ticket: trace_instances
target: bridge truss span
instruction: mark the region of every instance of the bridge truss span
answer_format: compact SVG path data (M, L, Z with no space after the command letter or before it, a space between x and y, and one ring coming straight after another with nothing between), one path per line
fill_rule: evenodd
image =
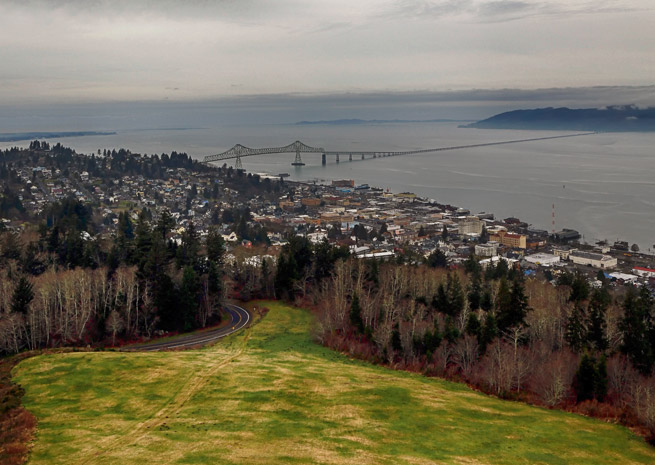
M280 147L256 148L251 148L238 144L226 151L222 153L205 157L204 162L206 163L226 160L231 159L236 159L237 168L241 168L241 157L283 153L296 153L296 157L293 165L300 166L304 165L301 159L300 153L318 153L325 154L324 148L318 148L309 146L300 141L296 141L286 146Z
M327 151L322 148L309 146L298 140L286 146L281 147L251 148L238 144L226 151L215 155L209 155L204 158L205 163L221 161L235 158L235 168L242 169L241 157L285 153L296 153L295 160L291 165L298 166L304 166L300 153L322 153L322 164L325 165L327 156L334 156L336 163L340 163L340 156L349 156L349 161L353 161L353 156L360 157L362 161L367 158L376 158L405 155L420 154L434 152L500 145L572 137L596 134L595 132L570 134L524 139L473 144L401 151Z

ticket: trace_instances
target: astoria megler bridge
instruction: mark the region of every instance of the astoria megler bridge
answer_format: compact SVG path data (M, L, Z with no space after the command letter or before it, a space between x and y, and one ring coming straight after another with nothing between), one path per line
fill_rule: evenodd
M300 141L296 141L286 146L280 147L252 148L239 144L224 152L218 154L206 156L203 161L207 163L235 159L235 169L242 169L242 163L241 158L252 156L262 156L283 153L295 153L295 159L292 163L293 166L305 166L300 153L316 153L321 154L322 164L326 165L328 157L335 157L335 162L339 163L341 157L348 157L348 161L353 161L353 156L362 160L396 156L417 154L489 146L572 137L594 134L594 132L583 133L534 138L474 144L403 151L385 151L381 150L375 151L330 151L317 147L312 147Z

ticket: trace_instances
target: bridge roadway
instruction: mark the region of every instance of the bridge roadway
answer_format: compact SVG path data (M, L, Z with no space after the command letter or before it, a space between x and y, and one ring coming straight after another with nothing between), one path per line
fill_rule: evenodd
M226 304L225 309L231 320L227 325L213 330L197 332L181 336L172 340L132 346L122 348L121 351L156 351L197 347L206 345L228 335L238 331L248 325L251 319L250 311L236 305Z
M351 162L354 156L360 156L363 161L366 157L373 158L408 155L453 150L500 145L574 137L597 134L594 132L581 133L552 136L473 144L403 151L327 151L322 148L312 147L298 141L283 147L272 147L255 149L238 144L223 153L206 156L203 162L207 163L231 159L236 159L236 167L241 169L241 157L283 153L296 153L296 158L292 164L298 166L304 165L299 153L322 153L322 164L326 165L326 157L335 155L335 162L340 163L340 156L348 156Z

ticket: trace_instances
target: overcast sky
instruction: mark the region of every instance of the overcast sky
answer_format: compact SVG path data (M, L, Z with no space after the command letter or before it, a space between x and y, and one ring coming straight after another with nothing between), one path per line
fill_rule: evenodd
M315 94L461 91L471 89L533 89L602 86L646 86L655 84L655 2L651 0L374 0L0 0L0 104L205 99L244 95L303 93ZM606 103L642 103L635 101Z

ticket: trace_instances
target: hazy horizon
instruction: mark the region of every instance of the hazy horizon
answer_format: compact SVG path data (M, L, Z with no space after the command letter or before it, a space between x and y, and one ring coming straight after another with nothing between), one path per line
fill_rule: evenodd
M102 102L22 104L0 104L0 133L42 131L155 129L176 128L222 127L246 123L269 124L292 124L300 121L333 120L346 118L430 120L438 118L476 120L487 118L501 112L519 109L556 106L565 106L577 108L595 108L612 105L635 104L643 106L655 105L655 86L636 87L600 87L522 90L518 89L478 89L465 91L435 92L336 93L330 94L281 94L238 96L213 99Z
M4 0L0 5L0 59L4 66L0 76L0 103L15 105L51 103L132 102L172 100L185 102L235 98L242 101L251 96L297 96L450 94L459 99L464 94L503 93L512 88L525 97L539 89L591 89L653 86L655 8L649 0L473 0L398 0L347 2L233 0L112 0ZM644 95L617 102L610 91L602 104L645 104L644 98L654 99L652 89Z

